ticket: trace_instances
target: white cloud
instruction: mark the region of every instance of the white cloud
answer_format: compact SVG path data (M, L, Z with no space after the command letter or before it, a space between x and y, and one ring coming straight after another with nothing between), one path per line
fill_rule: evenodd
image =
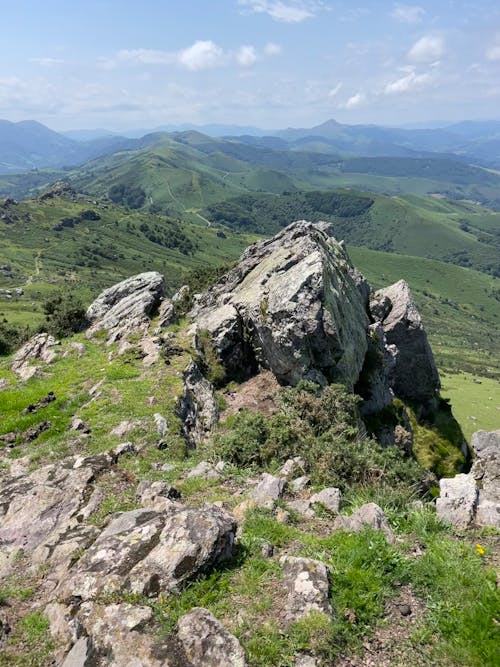
M328 97L331 98L336 97L337 95L340 91L343 86L343 82L339 82L334 88L330 89L328 93Z
M486 52L486 58L491 61L496 61L500 60L500 33L497 33L495 42Z
M193 71L198 71L204 69L211 68L220 65L224 60L224 51L211 40L204 41L198 40L191 46L183 50L178 53L178 62L187 69Z
M278 44L273 42L269 42L264 46L264 51L265 55L270 56L276 56L281 54L282 53L282 49L281 45Z
M348 109L348 110L356 108L362 105L366 101L366 97L361 91L352 96L343 104L341 108Z
M176 60L176 53L158 50L138 48L140 49L129 49L120 50L117 55L118 59L137 64L153 64L157 65L162 64L173 64Z
M418 40L411 48L408 53L408 57L411 61L425 63L433 62L439 60L443 55L445 51L445 47L443 39L439 36L427 35Z
M397 3L394 6L390 16L398 21L409 24L414 24L421 23L426 13L422 7L418 6L406 5Z
M255 48L252 46L241 46L236 54L236 60L239 65L243 67L250 67L257 62L258 58Z
M238 0L239 5L247 8L249 12L256 13L264 13L269 15L273 20L288 23L299 23L308 18L312 18L322 6L322 3L312 0Z
M29 58L29 62L39 65L43 67L49 67L64 64L64 60L60 59L53 58L47 57L41 57L39 58Z
M389 83L385 87L384 92L387 94L395 94L404 93L416 88L424 85L431 80L430 74L426 73L418 75L413 71L404 76Z

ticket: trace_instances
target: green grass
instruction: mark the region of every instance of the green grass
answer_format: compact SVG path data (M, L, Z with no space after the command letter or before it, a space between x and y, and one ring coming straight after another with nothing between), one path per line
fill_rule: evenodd
M454 374L446 373L441 375L442 385L442 395L450 399L454 414L458 420L467 439L471 437L472 433L478 430L494 430L500 427L500 387L497 380L463 372Z

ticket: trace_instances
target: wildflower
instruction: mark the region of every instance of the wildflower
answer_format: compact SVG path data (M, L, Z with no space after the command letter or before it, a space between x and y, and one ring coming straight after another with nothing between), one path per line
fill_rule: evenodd
M485 554L485 550L480 544L476 544L476 550L479 555L482 556Z

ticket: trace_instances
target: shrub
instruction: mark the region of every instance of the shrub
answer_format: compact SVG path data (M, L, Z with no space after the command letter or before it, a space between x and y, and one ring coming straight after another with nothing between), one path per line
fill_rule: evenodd
M29 337L30 333L28 327L22 327L0 322L0 356L7 355L9 354L22 345Z
M71 293L66 294L60 293L51 297L44 303L43 307L46 318L45 324L42 328L53 335L59 337L63 337L68 336L83 329L86 323L86 311L80 299L75 295Z
M227 420L225 432L218 434L214 440L215 451L223 459L241 467L261 467L277 465L294 456L301 456L305 459L307 471L314 483L325 485L329 484L344 489L353 484L381 483L410 485L423 482L426 473L411 457L405 457L398 448L384 448L376 442L364 436L359 427L357 405L360 399L339 385L332 385L321 391L313 383L302 383L296 388L283 389L278 397L279 411L267 419L260 415L245 410Z

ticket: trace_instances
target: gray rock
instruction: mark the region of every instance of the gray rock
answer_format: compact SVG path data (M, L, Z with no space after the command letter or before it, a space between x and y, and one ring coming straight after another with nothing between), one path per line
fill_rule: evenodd
M192 667L245 667L246 662L243 649L237 639L226 630L223 626L208 610L201 608L195 608L179 619L177 629L177 636Z
M352 267L342 246L315 224L302 221L290 225L272 239L260 242L247 249L237 266L217 282L209 292L201 297L191 312L197 332L206 331L229 379L251 374L258 365L270 369L280 382L294 385L304 378L323 384L334 381L353 387L361 371L367 347L366 330L368 323L364 301L350 274Z
M110 433L112 435L120 437L120 438L127 434L133 430L141 426L141 422L138 420L133 421L123 421L111 430Z
M167 420L159 413L155 413L153 416L157 431L159 436L163 439L168 433L168 428L169 428Z
M298 656L295 663L295 667L318 667L319 663L317 659L310 655L305 654Z
M91 325L87 333L88 337L103 329L109 331L109 341L115 341L121 338L127 333L146 329L150 321L149 317L158 306L165 294L164 276L156 272L146 272L127 279L103 291L87 310L87 318Z
M181 495L176 488L162 481L144 481L139 484L136 492L136 496L140 501L142 506L157 511L170 511L173 501L180 500Z
M218 420L219 412L212 384L204 377L196 364L192 361L183 374L183 392L177 407L177 413L181 420L181 428L188 444L193 447L204 441L208 434L212 431Z
M286 611L288 623L296 621L313 611L331 615L332 609L328 598L329 588L328 569L324 563L313 559L284 556L279 560L283 567L283 582L287 592Z
M305 468L305 460L301 457L296 457L287 460L282 467L280 471L280 475L287 478L287 479L294 475L299 474L303 472Z
M56 592L58 599L65 601L77 596L85 601L105 592L115 592L121 589L128 574L134 565L146 557L158 542L165 519L163 515L152 510L142 509L117 514L73 568L68 572L68 576L62 580Z
M418 309L412 296L408 285L403 279L392 285L376 292L375 299L378 305L372 313L375 318L382 316L381 323L384 330L388 345L394 345L398 351L395 358L394 379L392 387L397 397L419 403L424 409L433 410L435 406L440 384L439 376ZM387 312L387 298L391 304L391 309Z
M445 478L440 481L440 496L435 503L438 516L444 521L460 528L465 528L474 523L481 526L489 526L500 528L500 430L490 432L480 431L473 434L471 444L476 457L469 474L460 474L452 478Z
M383 328L380 323L370 324L368 331L368 347L362 371L356 390L364 399L360 409L363 417L380 411L393 403L394 393L392 389L398 351L395 345L389 345Z
M318 503L322 505L331 512L336 513L340 511L342 496L340 489L333 487L328 487L314 494L310 497L309 502L312 505Z
M252 489L251 496L252 499L257 506L271 506L282 496L286 486L286 480L283 478L276 477L267 473L263 473L261 479L256 486Z
M436 501L436 506L437 516L443 521L460 528L465 528L474 520L478 499L478 491L476 482L473 476L468 474L460 474L452 478L444 478L440 480L440 496Z
M61 667L95 667L95 650L91 638L87 637L80 637L76 642L66 657Z
M311 483L311 479L307 476L304 475L299 477L292 480L288 485L290 490L294 493L298 493L306 489Z
M40 371L42 367L39 362L45 365L52 363L57 357L55 348L62 344L52 336L46 333L42 333L34 336L18 350L14 356L11 367L13 372L23 380L27 380Z
M337 530L343 530L349 532L360 532L368 528L375 530L379 530L385 533L388 541L393 543L395 540L393 534L389 526L385 515L382 509L376 503L368 503L363 505L355 512L349 516L337 516L332 527Z
M158 314L159 316L159 327L164 328L168 327L176 321L175 307L171 300L166 297L162 302L160 306Z
M212 463L207 461L202 461L187 473L186 477L189 478L199 477L206 480L215 479L220 479L222 470L220 466L218 467Z
M156 546L132 568L128 577L127 585L133 592L148 595L177 589L185 580L217 563L230 559L233 555L236 531L236 520L230 513L214 505L206 504L198 508L175 507L164 516L164 526Z
M53 555L53 547L79 526L80 521L79 516L86 503L96 471L89 460L77 470L73 469L74 459L70 458L58 464L54 464L43 467L28 475L4 480L0 488L0 576L7 575L12 565L12 559L20 549L29 557L36 551L42 553L41 560L49 561Z

